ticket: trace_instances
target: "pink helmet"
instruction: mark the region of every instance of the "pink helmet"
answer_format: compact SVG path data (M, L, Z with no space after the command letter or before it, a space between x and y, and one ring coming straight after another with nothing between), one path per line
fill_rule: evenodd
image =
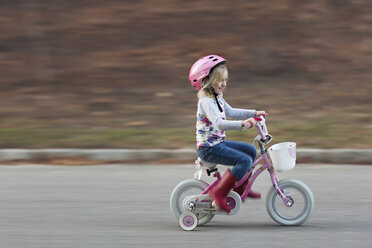
M201 58L193 64L190 70L189 77L189 79L191 83L198 91L202 89L202 80L210 74L212 68L221 63L223 63L227 61L223 58L217 55L209 55Z

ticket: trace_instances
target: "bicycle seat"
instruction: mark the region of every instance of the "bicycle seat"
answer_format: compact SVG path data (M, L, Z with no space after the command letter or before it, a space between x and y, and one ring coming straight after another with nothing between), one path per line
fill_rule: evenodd
M209 168L213 168L217 166L217 165L218 164L214 163L207 162L203 160L199 157L197 158L199 159L197 159L200 164Z

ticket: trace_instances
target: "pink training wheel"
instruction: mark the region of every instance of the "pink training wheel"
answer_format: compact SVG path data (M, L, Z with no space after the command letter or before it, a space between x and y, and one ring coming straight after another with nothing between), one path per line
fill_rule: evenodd
M197 224L198 224L198 220L195 214L191 212L183 212L179 218L179 223L182 229L186 231L190 231L196 228Z

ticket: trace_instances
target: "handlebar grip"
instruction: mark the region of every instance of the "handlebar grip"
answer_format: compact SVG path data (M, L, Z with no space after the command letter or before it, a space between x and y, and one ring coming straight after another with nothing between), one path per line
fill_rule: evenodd
M263 115L261 115L253 118L257 121L261 121L265 119L265 116Z

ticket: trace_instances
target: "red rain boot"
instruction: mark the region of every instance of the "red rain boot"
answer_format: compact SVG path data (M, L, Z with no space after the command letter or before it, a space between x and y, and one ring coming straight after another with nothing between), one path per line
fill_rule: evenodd
M213 188L208 192L209 196L215 201L216 205L228 213L230 213L230 208L227 203L227 196L230 191L235 185L237 179L230 171L228 169L221 179L221 181Z
M247 180L242 183L244 184L242 184L238 187L233 190L238 193L241 196L244 192L245 188L247 185L250 178L252 174L246 179ZM259 192L255 192L251 190L250 191L248 194L248 197L251 198L255 199L259 199L261 198L261 194Z

